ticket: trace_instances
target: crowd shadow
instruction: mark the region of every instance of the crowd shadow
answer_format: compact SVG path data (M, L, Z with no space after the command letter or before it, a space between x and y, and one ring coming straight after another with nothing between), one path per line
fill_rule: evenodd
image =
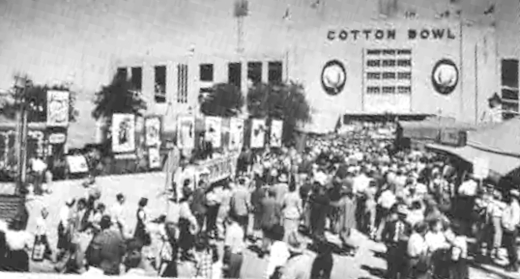
M380 268L372 267L365 265L361 265L361 269L367 272L371 275L380 278L385 278L385 270ZM358 279L366 278L367 277L362 277Z

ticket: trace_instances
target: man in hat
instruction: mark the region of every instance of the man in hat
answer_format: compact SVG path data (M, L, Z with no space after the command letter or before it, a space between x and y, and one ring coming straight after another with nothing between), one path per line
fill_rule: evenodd
M240 278L241 267L243 260L243 252L245 251L246 245L244 241L246 234L236 215L232 213L229 216L229 225L226 229L226 232L224 244L224 264L227 265L226 278Z
M281 207L283 203L284 196L288 193L288 177L286 173L281 173L278 178L278 183L272 186L272 189L275 191L276 195L275 197L277 204Z
M231 197L230 204L230 210L235 216L239 223L242 227L245 233L244 238L247 236L247 230L249 222L249 214L252 210L251 199L251 194L246 185L247 180L243 177L238 179L238 184L236 188L233 192Z
M182 188L184 187L184 183L187 179L191 182L189 186L193 191L194 187L193 183L196 181L196 172L193 166L189 166L189 159L183 156L181 158L179 167L175 171L173 179L174 180L176 199L178 203L183 197L183 192Z
M393 208L396 210L397 218L389 222L385 227L382 234L382 238L387 248L386 256L387 264L387 278L392 279L398 278L405 270L405 258L409 236L411 235L412 230L410 226L406 221L407 213L407 207L401 204Z
M291 233L287 236L288 250L291 255L284 268L282 272L281 279L295 279L300 278L311 279L311 270L313 263L313 257L306 251L307 245L307 240L299 233L295 231Z
M506 208L504 209L502 217L503 237L503 241L505 246L508 253L508 257L509 263L505 270L512 272L518 272L518 255L516 241L518 235L520 223L520 203L519 205L520 194L517 189L512 190L504 196L504 200L507 204Z
M126 245L120 233L116 230L111 229L112 223L110 216L106 215L102 217L100 222L101 232L97 235L94 238L87 249L86 256L88 264L101 269L102 269L105 275L120 275L120 267L126 251Z

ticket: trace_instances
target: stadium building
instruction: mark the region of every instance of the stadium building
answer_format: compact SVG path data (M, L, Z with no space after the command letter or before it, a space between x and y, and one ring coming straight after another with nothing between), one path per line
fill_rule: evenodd
M322 9L319 24L303 27L294 26L285 30L269 31L286 38L277 51L260 46L253 51L247 49L238 53L235 48L222 48L210 53L195 52L191 55L156 58L137 54L133 57L121 58L113 62L113 72L125 72L147 100L150 114L174 115L189 113L198 109L198 96L215 83L226 82L235 84L246 94L249 83L294 80L302 83L313 110L313 122L306 127L311 132L327 132L333 130L339 118L343 121L371 116L423 117L433 115L452 117L462 122L478 123L488 108L488 99L496 92L501 95L504 109L518 112L518 51L516 47L518 38L518 1L500 1L496 3L477 1L470 7L472 16L465 17L465 5L457 6L449 1L428 16L418 15L415 9L427 0L414 1L413 9L395 0L373 0L374 8L356 10L352 6L360 1L325 1L327 6L334 2L340 6Z

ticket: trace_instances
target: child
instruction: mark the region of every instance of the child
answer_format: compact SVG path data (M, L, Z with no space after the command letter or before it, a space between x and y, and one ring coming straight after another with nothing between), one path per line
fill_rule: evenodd
M333 265L332 248L330 244L325 240L320 240L318 243L317 255L312 265L311 274L311 278L316 279L330 279L332 269Z
M52 252L48 241L47 234L47 218L49 214L46 208L41 209L41 216L37 218L36 225L36 232L34 246L33 244L32 259L35 261L41 261L45 259L51 260Z

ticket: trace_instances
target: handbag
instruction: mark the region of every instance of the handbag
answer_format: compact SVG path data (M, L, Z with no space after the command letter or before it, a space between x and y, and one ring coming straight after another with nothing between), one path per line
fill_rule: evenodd
M170 243L168 241L164 241L160 251L160 257L162 261L169 262L173 260L172 253L173 255L173 250Z
M32 255L31 256L32 260L36 262L40 262L43 261L45 255L46 247L45 243L43 241L41 236L37 236L35 239L32 251Z

